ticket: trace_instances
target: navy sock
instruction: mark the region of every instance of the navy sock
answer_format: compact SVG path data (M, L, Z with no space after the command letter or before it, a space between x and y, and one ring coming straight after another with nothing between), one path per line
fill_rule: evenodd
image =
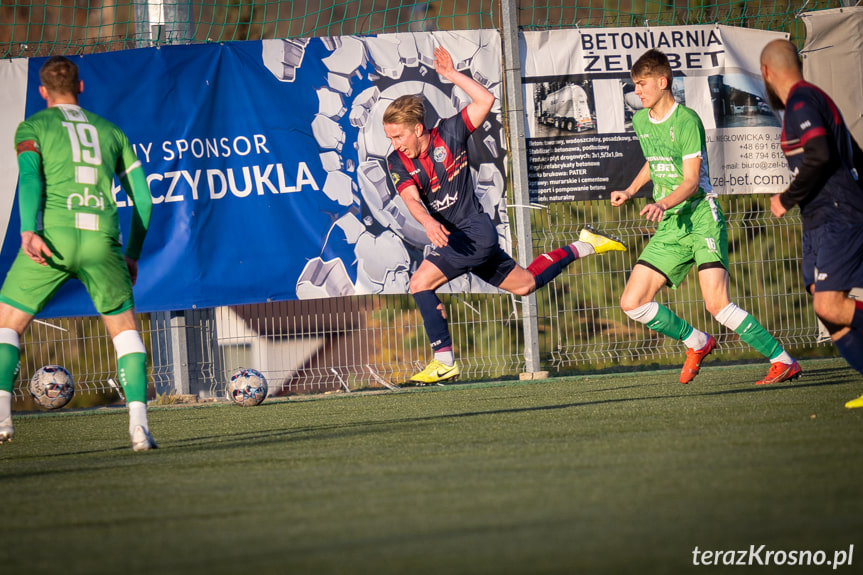
M425 329L431 343L431 347L436 350L452 345L450 333L448 327L448 323L442 312L438 307L441 303L433 290L427 290L413 294L413 296L424 322Z
M845 336L834 342L841 355L852 368L863 374L863 333L859 332L852 328Z
M565 267L577 259L577 256L571 246L568 245L561 248L542 254L533 261L527 268L534 276L537 290L551 281L561 273Z

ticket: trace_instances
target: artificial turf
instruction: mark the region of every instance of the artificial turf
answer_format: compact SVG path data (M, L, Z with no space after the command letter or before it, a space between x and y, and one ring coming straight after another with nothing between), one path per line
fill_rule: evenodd
M863 379L839 360L803 361L804 378L764 388L752 385L766 373L766 365L705 367L693 383L683 387L672 370L446 386L391 392L269 400L254 409L224 404L150 408L150 425L160 449L142 454L131 452L124 409L99 409L56 414L16 414L14 442L0 446L0 481L3 501L0 534L0 570L3 574L388 573L425 574L827 572L833 567L693 566L693 550L734 551L765 545L766 551L822 551L827 559L856 545L851 565L836 570L857 573L863 564L863 409L846 410L843 403L863 393Z

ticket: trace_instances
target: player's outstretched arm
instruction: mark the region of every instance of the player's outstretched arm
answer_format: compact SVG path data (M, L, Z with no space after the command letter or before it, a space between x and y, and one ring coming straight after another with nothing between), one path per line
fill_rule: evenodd
M471 103L467 107L467 112L473 126L478 126L484 121L494 104L495 98L487 89L467 75L455 70L450 53L439 45L435 50L435 68L439 75L465 91L471 99Z
M420 198L419 191L416 186L409 186L400 192L400 195L412 216L423 226L430 242L437 247L442 247L448 244L449 231L440 222L430 215L427 209Z
M689 158L683 160L683 180L673 192L664 198L656 202L647 204L641 211L640 215L645 216L649 221L660 222L664 215L665 211L674 207L681 203L695 194L699 188L699 180L701 164L701 156Z
M611 205L616 207L622 205L631 198L645 185L650 181L650 176L649 163L645 162L641 169L627 189L622 191L612 191L610 197Z

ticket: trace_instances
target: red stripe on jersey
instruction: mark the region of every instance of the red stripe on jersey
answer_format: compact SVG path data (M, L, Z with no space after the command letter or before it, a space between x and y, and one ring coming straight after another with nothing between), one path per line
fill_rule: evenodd
M432 159L428 153L422 155L418 158L422 166L429 178L430 191L435 192L440 189L440 183L434 168L434 164ZM429 153L433 154L435 148L439 145L445 146L439 135L439 131L435 128L430 131Z
M788 98L790 99L795 90L799 87L804 86L818 92L828 104L834 122L837 126L843 123L842 120L841 113L833 101L832 98L817 86L806 81L802 80L794 85L789 91ZM796 103L793 108L794 112L800 109L806 104L802 101Z
M807 129L801 136L800 141L801 145L805 146L808 141L816 137L821 137L826 136L826 132L825 128L821 127Z
M35 141L31 140L26 140L17 144L16 149L18 155L30 151L34 152L38 154L40 153L37 145Z
M467 107L464 107L461 112L462 118L464 122L468 129L471 133L477 129L477 126L473 126L467 111Z
M406 170L411 175L416 169L412 160L405 155L399 150L398 156ZM420 189L419 183L413 175L412 175L410 180L401 181L396 187L398 193L401 194L408 186L413 185Z

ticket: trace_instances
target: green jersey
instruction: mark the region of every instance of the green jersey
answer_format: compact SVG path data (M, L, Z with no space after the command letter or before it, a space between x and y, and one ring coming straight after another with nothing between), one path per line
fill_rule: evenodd
M690 213L696 204L708 194L712 194L712 187L710 183L706 147L705 132L701 120L693 110L675 103L667 117L659 121L650 118L648 109L639 110L633 117L633 126L645 157L648 163L654 188L653 193L654 200L658 201L670 195L684 180L683 161L690 158L701 157L699 188L691 197L666 211L666 215L673 215L681 213Z
M37 231L37 211L42 211L42 228L64 227L103 232L116 237L119 233L117 209L112 190L115 173L135 204L136 208L127 249L127 256L137 260L149 222L152 203L142 166L124 133L113 123L76 105L62 104L42 110L22 122L16 131L15 142L22 170L19 202L21 207L21 231ZM30 152L37 153L25 162L20 157ZM32 186L34 176L42 181Z

